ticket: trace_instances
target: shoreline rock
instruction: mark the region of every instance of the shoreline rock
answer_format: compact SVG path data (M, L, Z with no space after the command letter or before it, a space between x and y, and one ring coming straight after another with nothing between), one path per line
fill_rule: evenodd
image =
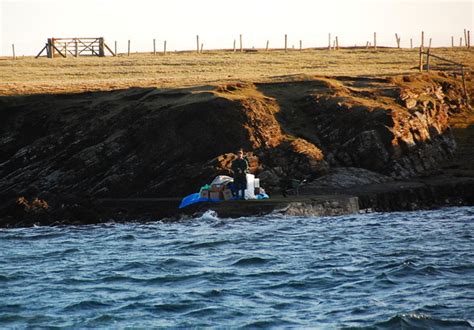
M144 223L152 221L178 221L188 218L196 218L210 210L215 211L220 218L236 218L248 216L261 216L271 214L277 214L291 216L333 216L365 212L387 212L424 210L450 206L474 206L474 178L465 177L437 176L439 177L420 178L410 181L395 181L344 188L337 187L320 189L318 195L310 193L314 188L305 188L302 195L286 197L276 196L269 200L234 201L214 203L202 203L183 209L178 209L180 198L123 198L97 199L70 196L67 200L56 199L56 204L52 204L49 209L39 212L26 212L24 208L16 203L0 210L0 228L97 224L111 222L137 222Z

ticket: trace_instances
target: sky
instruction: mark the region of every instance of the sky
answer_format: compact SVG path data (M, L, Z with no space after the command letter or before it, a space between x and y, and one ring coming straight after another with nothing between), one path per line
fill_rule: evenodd
M130 39L132 52L152 51L154 38L159 50L167 40L167 51L196 49L196 34L207 49L232 48L234 39L239 40L239 35L243 34L243 47L248 48L264 48L268 39L270 47L279 48L284 47L284 34L288 35L288 45L298 47L300 39L304 47L322 47L328 45L328 33L337 37L341 46L364 45L373 39L373 33L377 32L377 45L396 46L395 33L400 34L402 47L408 47L412 37L414 46L419 45L421 30L425 31L426 40L432 37L432 46L450 46L453 35L458 45L464 29L473 30L473 0L275 0L241 0L235 1L213 0L14 0L0 0L0 56L11 56L13 43L17 56L37 54L49 37L103 37L112 49L116 40L119 52L125 52Z

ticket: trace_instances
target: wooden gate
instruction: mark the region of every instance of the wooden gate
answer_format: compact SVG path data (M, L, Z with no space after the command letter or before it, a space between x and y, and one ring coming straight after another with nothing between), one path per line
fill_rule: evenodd
M72 57L85 56L97 56L101 57L105 56L106 49L112 56L116 56L116 55L105 42L103 37L98 37L96 38L49 38L45 45L35 58L38 58L42 53L46 51L46 56L49 58L74 56Z

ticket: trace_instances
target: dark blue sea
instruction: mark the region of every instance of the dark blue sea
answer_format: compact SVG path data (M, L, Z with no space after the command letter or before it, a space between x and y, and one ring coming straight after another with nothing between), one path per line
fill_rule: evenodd
M361 214L336 217L284 217L274 215L256 218L223 219L210 212L201 217L172 223L156 222L144 224L111 224L91 226L44 227L21 229L0 229L0 328L51 327L83 328L218 327L339 329L344 328L390 329L472 329L474 325L474 207L414 212Z

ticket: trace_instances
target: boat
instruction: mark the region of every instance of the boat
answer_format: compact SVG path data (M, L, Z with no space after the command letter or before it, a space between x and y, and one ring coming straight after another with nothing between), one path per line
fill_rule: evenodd
M221 202L237 200L237 191L235 188L233 178L225 175L220 175L215 177L210 184L206 184L200 188L199 192L191 194L183 198L179 206L180 209L197 203L208 202ZM260 181L252 174L246 174L247 186L244 192L244 200L254 200L267 199L270 197L260 185Z

